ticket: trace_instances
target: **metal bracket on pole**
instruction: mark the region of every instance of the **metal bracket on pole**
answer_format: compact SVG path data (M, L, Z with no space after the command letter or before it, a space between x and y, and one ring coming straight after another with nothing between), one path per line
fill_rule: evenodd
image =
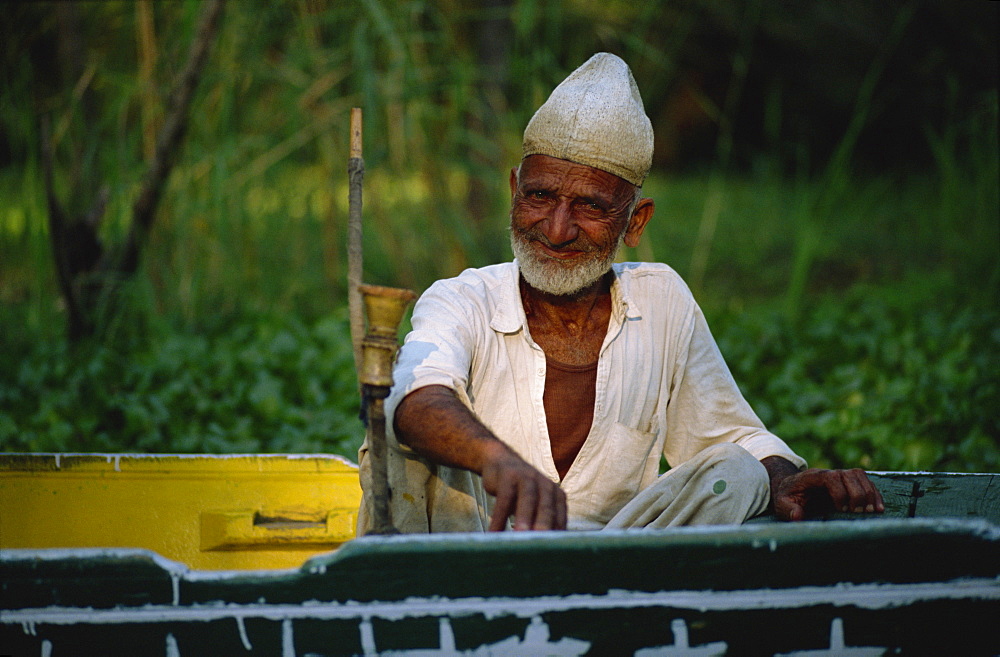
M393 534L398 532L392 524L389 503L391 492L389 486L387 464L386 421L384 410L384 401L393 385L392 368L398 346L397 332L399 324L407 308L417 295L410 290L369 285L360 285L359 290L362 295L368 323L368 329L362 342L362 363L358 373L361 386L365 418L368 429L369 457L372 461L372 528L369 534Z

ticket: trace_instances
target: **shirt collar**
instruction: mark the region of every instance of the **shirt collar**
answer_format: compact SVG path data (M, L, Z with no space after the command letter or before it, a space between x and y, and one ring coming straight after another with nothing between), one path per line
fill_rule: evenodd
M519 272L517 260L515 258L504 271L495 290L497 297L497 309L490 322L490 327L495 331L502 333L515 333L528 325L519 291ZM612 267L616 278L611 287L612 301L612 320L618 324L628 319L640 319L641 311L631 295L631 277L629 271L635 263L617 263Z
M615 275L615 281L612 286L612 313L618 321L641 319L642 311L639 305L635 300L632 293L632 282L631 269L637 267L639 263L628 262L624 263L614 263L613 268Z
M490 322L490 327L495 331L502 333L515 333L526 326L526 318L520 298L518 283L519 279L519 273L518 264L516 258L504 268L503 272L494 291L497 296L496 310Z

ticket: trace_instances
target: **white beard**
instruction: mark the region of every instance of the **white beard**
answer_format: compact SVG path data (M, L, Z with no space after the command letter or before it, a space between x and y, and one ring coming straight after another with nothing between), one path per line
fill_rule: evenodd
M623 230L614 248L604 257L595 252L582 262L564 263L558 260L535 255L530 241L511 229L511 248L518 262L520 274L529 285L542 292L557 296L572 296L596 282L611 269L624 238L625 231Z

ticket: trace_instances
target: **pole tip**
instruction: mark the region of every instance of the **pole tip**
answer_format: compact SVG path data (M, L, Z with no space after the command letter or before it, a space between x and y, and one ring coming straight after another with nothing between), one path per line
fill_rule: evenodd
M350 158L362 158L362 108L355 107L351 109L350 122Z

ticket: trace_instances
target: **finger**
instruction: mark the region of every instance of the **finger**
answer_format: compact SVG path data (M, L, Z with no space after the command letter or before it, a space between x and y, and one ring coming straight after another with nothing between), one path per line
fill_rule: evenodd
M548 490L543 490L538 499L538 503L533 524L531 528L535 530L547 530L552 529L555 521L556 509L556 503L555 486L551 485L544 487Z
M503 531L506 527L507 520L513 512L513 508L515 495L513 488L509 483L501 482L500 487L495 497L495 501L494 510L490 520L489 532Z
M532 528L534 524L534 520L538 509L538 492L536 482L532 479L522 479L517 486L517 495L516 504L514 512L514 530L528 530Z
M870 479L869 479L866 474L866 478L874 491L874 500L875 512L879 513L883 513L885 510L885 506L883 497L880 491Z
M774 514L781 520L795 521L801 519L804 514L801 506L797 503L793 497L785 495L786 496L776 497L773 501Z
M884 502L881 493L875 485L863 470L859 470L859 474L866 491L866 498L868 502L867 506L873 507L870 512L881 513L885 511Z
M835 510L843 512L849 512L851 508L851 497L845 484L842 471L828 471L823 478L823 486L828 494L833 507Z
M780 494L774 501L774 508L775 514L778 518L789 521L799 521L805 519L805 508L796 495L784 494Z
M793 502L786 506L785 516L789 521L796 522L801 521L805 519L805 509L802 505L795 502Z
M844 473L846 482L851 495L852 510L857 513L871 513L884 511L884 503L880 493L862 469L852 469Z
M847 470L843 472L842 477L849 499L849 507L851 512L856 513L864 513L868 504L867 492L863 484L858 476L858 471L854 470Z
M537 530L565 529L567 513L565 494L560 487L555 484L545 480L540 497L540 501L533 528Z
M563 490L561 488L557 489L556 512L556 521L553 528L556 529L563 530L567 528L567 507L566 496Z
M840 478L844 486L847 499L846 504L849 512L858 513L864 513L868 504L867 492L858 474L860 470L847 470L839 471Z

